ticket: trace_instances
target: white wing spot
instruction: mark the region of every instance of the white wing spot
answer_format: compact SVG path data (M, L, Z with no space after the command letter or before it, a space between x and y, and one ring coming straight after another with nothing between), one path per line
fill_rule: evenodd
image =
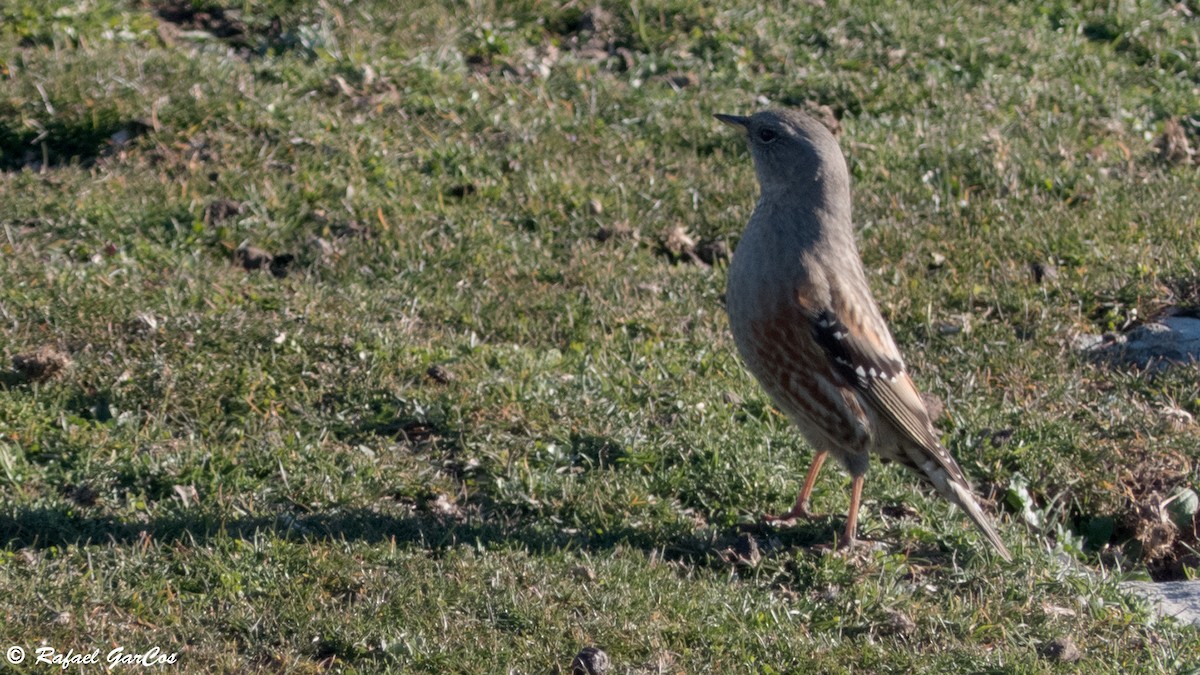
M862 366L861 365L856 368L855 372L860 376L858 377L864 377L866 376L866 372Z

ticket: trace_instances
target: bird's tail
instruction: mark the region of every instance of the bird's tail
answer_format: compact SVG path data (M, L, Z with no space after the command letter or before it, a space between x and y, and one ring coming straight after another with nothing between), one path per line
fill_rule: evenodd
M964 510L980 531L1005 561L1011 562L1012 557L995 530L991 520L985 515L970 488L965 482L951 478L945 482L949 490L947 496L962 509Z
M940 494L966 512L975 525L1004 560L1011 562L1011 555L996 532L992 522L983 512L970 486L956 463L945 449L938 445L933 452L923 448L916 448L922 452L919 461L913 461L913 468L919 467L917 473L930 482ZM910 455L910 459L917 460Z

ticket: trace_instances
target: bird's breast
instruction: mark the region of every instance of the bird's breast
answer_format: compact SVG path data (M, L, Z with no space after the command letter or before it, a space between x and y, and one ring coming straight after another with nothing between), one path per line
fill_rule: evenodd
M786 225L778 212L760 203L750 220L734 252L727 277L726 304L733 334L741 350L743 340L749 337L753 325L778 318L781 308L787 308L813 294L827 293L827 285L812 257L812 248L795 235L795 229Z

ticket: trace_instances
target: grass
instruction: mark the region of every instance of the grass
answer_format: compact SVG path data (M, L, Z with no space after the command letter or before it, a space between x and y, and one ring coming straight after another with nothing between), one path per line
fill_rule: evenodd
M565 672L580 647L603 646L618 672L1132 672L1180 672L1200 662L1197 631L1155 617L1116 590L1123 577L1191 578L1197 571L1196 515L1162 503L1198 485L1200 390L1195 364L1149 374L1090 362L1073 347L1077 335L1124 329L1171 305L1198 305L1197 167L1159 160L1153 143L1173 118L1194 134L1200 115L1200 30L1195 3L827 3L642 2L595 11L551 3L117 2L13 1L0 8L0 352L6 361L49 348L72 362L54 378L13 370L0 378L0 645L178 651L178 668L199 671ZM1012 565L988 555L964 518L893 467L872 468L860 528L885 548L846 558L828 553L838 518L776 530L755 525L755 515L790 504L811 453L737 362L721 306L725 270L663 253L670 232L733 248L756 195L743 144L710 114L748 112L765 104L829 107L843 127L863 256L875 291L921 387L944 401L943 438L980 489L996 499ZM846 476L829 470L816 487L816 508L837 514L848 504ZM1051 647L1069 639L1081 660L1064 664Z

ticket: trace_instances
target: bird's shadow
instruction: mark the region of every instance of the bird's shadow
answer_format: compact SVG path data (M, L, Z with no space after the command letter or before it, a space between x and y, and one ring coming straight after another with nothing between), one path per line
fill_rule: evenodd
M486 547L518 547L534 553L548 554L555 551L580 550L595 553L622 547L643 550L665 560L681 561L691 566L725 566L740 537L752 536L769 555L779 556L798 550L822 551L831 542L835 529L833 522L817 520L781 528L758 524L666 532L625 526L603 529L565 530L548 526L544 518L534 516L490 518L477 511L463 518L423 511L395 514L359 507L331 507L325 511L303 513L287 510L272 514L233 517L198 506L138 522L110 515L88 513L95 508L62 506L19 507L0 515L0 547L9 550L62 548L70 546L105 545L129 546L150 543L204 546L216 540L232 538L250 541L265 535L307 541L384 543L439 552L464 544Z
M496 503L484 495L477 495L457 508L446 510L423 505L402 505L391 499L375 505L331 505L314 512L283 504L263 514L232 516L227 511L200 503L164 508L164 513L144 520L128 519L105 513L101 506L69 504L11 507L0 512L0 547L6 550L60 548L73 545L134 545L149 542L201 546L225 538L253 540L264 535L308 541L383 543L438 552L463 544L486 547L518 547L537 555L566 550L604 552L619 547L643 550L662 559L681 561L690 566L727 566L733 552L750 536L767 557L784 557L801 550L819 554L831 550L843 522L840 517L826 516L782 526L757 522L697 527L670 523L654 527L585 522L569 529L553 523L544 514ZM416 445L435 443L449 458L456 454L455 434L432 421L381 410L379 415L341 432L349 437L379 435L398 437ZM584 466L605 467L619 458L620 447L600 437L579 436L572 441ZM923 550L917 554L925 558L945 556L945 551Z

